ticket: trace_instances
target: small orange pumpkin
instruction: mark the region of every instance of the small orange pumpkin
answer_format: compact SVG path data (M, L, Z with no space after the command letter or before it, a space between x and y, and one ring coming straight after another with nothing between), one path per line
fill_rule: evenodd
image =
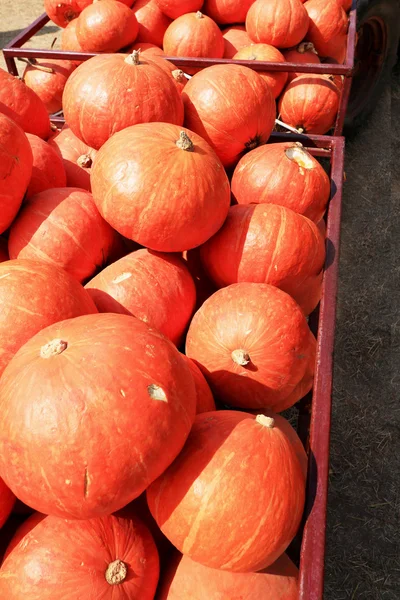
M285 62L285 59L281 52L274 47L267 44L252 44L252 45L241 48L233 57L233 59L262 61L269 62ZM270 87L273 95L275 99L279 96L286 83L288 76L287 72L280 72L256 71Z

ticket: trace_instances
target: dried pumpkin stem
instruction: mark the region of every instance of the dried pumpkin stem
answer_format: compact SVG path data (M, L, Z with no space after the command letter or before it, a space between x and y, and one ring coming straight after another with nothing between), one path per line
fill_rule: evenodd
M197 11L196 13L196 17L199 19L204 18L204 16L202 12L201 11Z
M17 59L21 62L24 62L30 66L34 67L38 70L49 73L54 73L54 69L49 67L46 67L42 65L37 62L37 59L33 58L34 59L25 58L21 58L21 57Z
M241 349L236 349L231 353L231 357L233 361L237 364L241 366L245 366L251 362L251 360L249 355L245 350Z
M140 49L138 50L133 50L131 54L127 57L125 58L125 62L132 65L139 65L140 63Z
M118 559L109 564L106 570L105 574L105 578L107 582L111 585L115 585L123 583L127 576L127 567L124 562Z
M268 428L273 428L275 424L275 420L272 418L262 414L260 414L256 416L256 422Z
M176 142L176 146L181 149L185 151L189 151L190 152L194 150L194 144L186 133L186 132L182 131L181 130L179 139Z
M302 54L308 51L310 51L317 55L318 54L315 48L313 43L309 42L301 42L297 48L297 51Z
M67 342L61 339L54 339L49 342L41 347L40 352L40 356L47 359L60 354L66 350L68 346Z
M77 164L81 167L86 168L88 168L92 166L92 161L91 157L87 154L82 154L84 155L79 156L77 160Z
M174 69L176 70L173 70L171 74L172 74L173 78L180 83L182 83L187 79L183 71L179 69Z

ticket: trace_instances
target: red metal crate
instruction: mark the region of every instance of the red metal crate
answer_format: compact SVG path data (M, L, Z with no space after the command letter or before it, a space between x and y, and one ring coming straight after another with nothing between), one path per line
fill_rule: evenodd
M350 94L354 64L354 58L356 38L356 0L353 0L353 5L349 17L349 23L346 61L341 65L328 63L314 64L279 63L245 60L219 59L198 59L178 57L164 57L181 68L190 67L202 68L218 64L237 64L246 66L256 71L266 70L271 71L278 71L340 75L344 75L344 82L340 97L339 108L334 128L333 134L338 137L342 134L346 112ZM21 47L49 22L49 18L45 12L17 36L3 49L6 64L9 72L14 75L19 75L14 58L37 58L77 60L85 61L99 53L86 53L66 52L58 50L40 49L30 49Z

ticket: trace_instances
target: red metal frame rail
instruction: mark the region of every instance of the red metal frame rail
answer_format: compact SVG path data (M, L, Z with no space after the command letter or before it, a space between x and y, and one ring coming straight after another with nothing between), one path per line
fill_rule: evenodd
M342 134L346 112L350 94L354 64L354 60L356 37L356 0L353 0L353 5L349 17L349 25L346 58L344 64L333 64L329 63L313 64L281 63L245 60L220 59L171 57L164 57L181 68L190 67L203 68L217 64L236 64L246 66L256 71L279 71L321 74L343 75L344 79L337 116L334 129L334 135L338 137ZM62 59L84 61L99 53L88 53L66 52L58 50L42 49L30 49L21 47L49 22L49 16L44 13L6 45L3 51L8 70L12 74L18 77L18 71L14 58L33 58Z

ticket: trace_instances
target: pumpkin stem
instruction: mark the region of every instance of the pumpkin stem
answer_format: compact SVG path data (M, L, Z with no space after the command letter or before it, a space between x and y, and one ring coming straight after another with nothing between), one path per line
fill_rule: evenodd
M90 168L92 165L92 161L91 157L87 154L82 154L84 155L79 156L77 160L77 164L81 167L86 168Z
M181 149L190 152L194 150L194 144L184 130L180 132L180 137L176 142L176 146Z
M236 349L231 353L231 357L233 361L237 364L241 366L245 366L251 362L251 360L249 355L245 350L241 349Z
M147 389L150 397L153 399L165 402L168 402L167 397L163 389L159 386L155 384L150 384Z
M297 51L302 54L308 51L310 51L317 55L318 54L313 43L309 42L301 42L297 48Z
M53 340L42 346L40 352L40 356L47 359L60 354L66 350L68 346L67 342L60 339L53 339Z
M105 575L106 581L111 585L116 585L122 583L126 579L127 573L127 567L124 562L118 559L109 564L106 570Z
M202 11L197 11L196 13L196 17L199 19L204 18L204 15L200 12Z
M266 416L262 414L260 414L256 416L256 422L268 428L273 428L275 424L275 420L273 418Z
M257 136L245 143L246 150L249 151L254 149L259 146L260 142L260 140L259 136Z
M291 160L297 164L300 168L304 168L308 170L315 168L316 164L312 157L307 150L303 147L301 143L297 142L295 144L285 150L285 155Z
M177 70L172 71L172 75L174 79L180 83L182 83L187 79L183 71L179 69L175 69Z
M49 67L46 67L38 63L37 59L35 58L30 59L28 58L18 58L19 62L24 62L30 66L35 68L38 70L49 73L54 73L54 69Z
M138 50L133 50L131 54L125 58L125 62L132 65L139 65L140 63L140 49Z

